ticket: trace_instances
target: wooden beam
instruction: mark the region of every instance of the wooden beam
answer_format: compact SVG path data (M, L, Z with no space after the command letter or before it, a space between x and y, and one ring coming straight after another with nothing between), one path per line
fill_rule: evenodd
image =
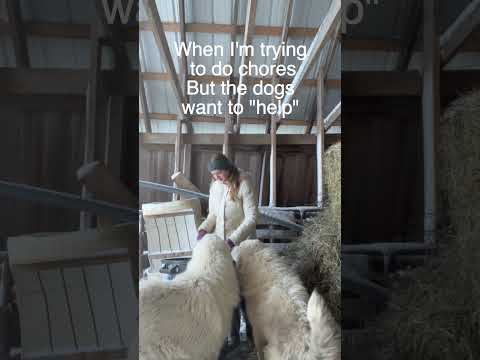
M318 78L318 83L316 100L317 104L317 111L316 115L317 131L316 138L317 136L316 149L316 158L317 180L317 206L321 208L323 207L323 161L325 144L324 141L325 133L323 116L324 104L324 74L322 70L320 70Z
M431 244L435 243L436 214L436 187L435 136L440 114L440 61L439 55L440 49L439 45L438 28L438 1L434 0L423 0L424 12L424 57L422 105L423 138L424 188L424 240L426 244Z
M238 33L245 33L245 26L241 25L227 24L218 24L196 23L186 23L186 32L199 33L221 33L230 34L235 32ZM289 29L288 37L314 37L317 31L317 28L303 27L293 27ZM282 27L256 26L255 33L256 36L281 36L282 32ZM165 22L164 27L166 32L180 32L180 27L178 23ZM139 31L151 31L152 27L148 22L139 22Z
M324 122L324 130L326 131L340 118L341 114L341 103L340 101L325 119Z
M20 1L16 0L6 0L6 7L11 30L10 34L12 35L17 67L22 68L28 68L30 64L28 52L28 48L26 38L25 29L22 23L22 17L21 10Z
M186 104L187 102L183 94L179 79L178 78L165 34L162 23L160 18L155 0L144 0L145 7L153 25L153 34L161 56L170 78L169 80L172 86L174 93L176 102L179 110L180 118L184 118L182 104Z
M188 103L187 86L188 74L187 59L185 53L182 53L182 56L180 58L180 67L182 87L183 93ZM178 0L178 6L180 25L180 42L185 44L187 43L186 39L185 20L185 0Z
M269 205L271 207L276 206L277 200L277 173L276 169L277 153L277 126L276 122L279 120L278 116L271 116L270 143L271 148L270 151L270 168Z
M213 81L216 85L217 84L228 81L228 78L223 76L207 75L201 76L189 75L187 80L193 80L197 81L201 83L209 83ZM171 79L168 73L150 72L143 72L139 74L143 80L160 81L170 81ZM272 79L266 79L258 77L249 77L246 82L250 85L257 84L262 81L264 84L268 84L272 83ZM337 89L341 89L341 79L327 79L326 84L328 88ZM300 86L312 87L316 86L316 79L304 79ZM285 84L289 84L294 78L288 77L282 77L278 79L280 83ZM238 83L240 78L236 77L232 77L230 80L231 83Z
M463 11L456 20L445 32L441 37L440 42L440 51L442 66L446 65L455 55L468 36L469 36L476 27L480 25L480 0L472 0L470 4Z
M341 14L341 0L332 0L331 5L317 33L310 46L307 54L292 82L292 92L283 98L283 105L290 103L304 78L316 60L318 60L318 56L329 36L335 28L340 20Z
M230 158L230 152L229 139L230 135L233 131L234 115L226 111L224 121L224 142L222 151L224 155ZM233 43L236 41L237 32L236 32L238 20L238 16L239 0L233 0L231 15L231 23L236 26L234 30L230 36L230 42ZM229 65L233 67L235 64L235 53L231 52L229 61ZM234 103L235 94L229 94L228 98L229 102ZM230 83L234 83L235 81L233 72L229 79Z
M152 133L152 128L151 124L150 113L148 108L148 104L146 96L145 87L143 80L140 80L139 87L139 97L141 108L142 110L145 127L147 133Z
M257 0L247 0L246 16L245 25L243 44L244 48L250 45L253 34L255 31L255 22L256 14ZM249 56L245 51L241 56L241 66L246 66ZM235 132L240 134L241 119L241 115L239 114L236 119L236 125ZM240 74L238 86L245 84L246 80L246 76ZM239 104L243 104L243 96L240 92L238 95L237 102Z
M407 71L414 49L415 43L418 37L418 34L420 30L420 26L422 22L422 3L419 1L414 1L411 5L410 9L408 9L407 14L408 17L406 23L405 29L401 39L402 43L400 53L398 57L396 66L395 67L396 71Z
M242 145L263 146L271 144L271 134L231 134L231 145ZM223 134L182 134L182 140L183 144L202 145L223 145ZM276 134L277 146L290 145L315 145L317 140L316 135L294 134ZM175 145L176 133L157 133L149 134L143 133L139 135L141 144L146 145ZM336 142L341 137L336 134L326 134L326 143L330 144Z

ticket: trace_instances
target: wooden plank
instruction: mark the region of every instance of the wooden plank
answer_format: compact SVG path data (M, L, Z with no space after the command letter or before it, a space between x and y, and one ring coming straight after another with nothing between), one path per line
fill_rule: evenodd
M143 80L140 80L139 89L139 98L142 111L143 115L142 117L144 121L145 127L147 133L152 133L152 129L150 115L150 111L149 113L147 98L146 99L145 85Z
M325 119L324 122L324 130L327 131L341 116L341 103L340 101Z
M115 313L114 302L111 287L111 283L109 278L107 265L95 265L85 267L85 274L91 300L91 304L96 326L98 332L99 346L103 348L118 348L122 346L118 325Z
M16 0L6 0L6 5L11 32L11 36L12 34L17 67L22 68L26 68L30 66L30 64L25 29L22 23L22 14L21 10L20 1Z
M436 202L435 139L436 129L438 125L440 113L440 79L439 40L437 32L438 26L437 22L438 16L438 2L434 0L424 0L424 57L422 107L423 137L424 193L424 239L425 243L430 244L435 242L436 212Z
M72 352L76 350L76 342L73 325L71 321L69 303L66 297L66 291L61 272L59 269L51 269L53 270L41 271L39 274L45 290L47 303L49 308L52 339L53 353Z
M407 12L408 17L406 21L406 25L403 33L401 39L402 43L400 53L397 59L397 62L395 67L396 71L407 71L414 49L415 43L418 37L420 26L422 23L422 3L419 1L414 1L411 5Z
M179 79L177 74L175 68L163 27L159 14L155 0L144 0L145 7L153 25L153 32L155 40L165 67L170 77L170 81L175 97L178 108L179 112L183 118L182 104L188 103L187 102L183 94Z
M170 217L166 217L165 219L167 231L171 246L171 250L176 251L182 251L180 243L177 227L176 227L174 218Z
M243 47L245 48L251 44L252 37L255 30L255 22L256 14L257 0L248 0L247 4L245 26L243 42ZM240 133L241 121L241 117L239 113L236 119L236 126L235 131L238 135ZM245 52L241 56L241 67L246 65L250 56ZM243 86L246 82L246 75L240 74L238 86ZM239 92L237 100L237 104L243 104L243 95Z
M23 356L27 357L32 354L45 353L49 353L52 351L49 321L49 311L43 291L36 272L19 270L14 267L12 269L16 285L16 294L21 326L21 333ZM40 329L44 331L37 331Z
M196 243L197 229L197 227L194 216L195 215L191 214L185 216L186 227L188 232L189 237L188 238L190 244L192 248L192 250Z
M284 97L282 104L284 105L290 103L299 87L301 82L317 59L320 52L329 36L336 27L340 20L341 12L341 0L333 0L329 9L317 33L310 46L306 57L299 68L292 82L292 92Z
M440 39L440 53L442 66L446 65L456 54L466 39L480 23L480 0L472 0L451 26L443 34ZM428 50L425 46L425 52Z
M189 236L187 226L185 219L185 215L181 216L176 216L173 218L178 236L179 244L181 250L191 250L192 248L189 241Z
M160 230L157 223L155 218L148 217L144 217L145 231L147 235L148 247L148 251L155 252L162 252L162 246L160 234Z
M83 276L82 270L79 266L75 268L68 268L63 270L66 287L70 306L70 310L74 326L75 335L77 346L79 351L90 351L98 346L97 339L97 333L93 315L93 310L90 305L89 291L86 286L86 282Z
M138 335L137 314L138 303L136 295L136 289L133 282L130 265L127 261L123 263L115 263L110 265L110 269L113 288L113 292L116 302L122 339L125 346L129 346L134 337Z
M231 134L231 145L271 145L271 139L270 134ZM308 134L277 134L277 145L316 145L316 135ZM184 134L184 143L195 145L223 145L223 134ZM140 134L140 144L168 144L173 145L175 142L175 134ZM338 136L327 134L327 138L334 139L338 138Z
M180 60L180 74L182 86L183 94L188 102L187 87L188 74L187 59L185 53L182 53ZM185 22L186 24L185 17L185 0L178 0L178 9L180 24L180 42L186 44L187 42L186 37Z

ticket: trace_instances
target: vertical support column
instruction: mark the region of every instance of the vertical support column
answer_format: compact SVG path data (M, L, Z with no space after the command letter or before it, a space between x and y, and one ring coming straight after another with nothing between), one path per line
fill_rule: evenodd
M177 129L175 142L174 163L174 173L181 171L181 164L182 136L182 122L180 118L178 118L177 121ZM179 195L175 193L172 196L172 200L175 200L174 201L179 199Z
M98 35L98 28L97 19L95 18L92 23L91 30L91 37L90 44L91 48L90 53L90 64L89 79L86 94L86 120L84 148L84 164L94 161L95 155L95 131L97 114L98 86L98 80L102 57L101 51L102 47ZM81 212L80 217L80 229L84 230L91 226L92 218L91 214L85 212ZM85 186L82 186L82 197L88 199L89 195Z
M325 90L324 85L324 74L323 69L321 69L318 76L317 83L317 115L316 113L317 131L316 156L317 164L317 206L321 208L323 205L323 170L324 144L324 121L323 117L324 99L324 94Z
M424 20L424 57L422 106L423 108L422 114L423 124L424 180L424 242L431 244L435 242L436 213L436 185L435 162L435 129L440 112L440 68L438 26L438 0L423 0Z
M271 136L271 142L270 165L270 193L269 206L272 207L276 206L277 202L276 175L276 169L277 147L277 140L276 136L277 122L279 121L279 117L275 114L271 119L272 125L271 123L271 128L270 132Z

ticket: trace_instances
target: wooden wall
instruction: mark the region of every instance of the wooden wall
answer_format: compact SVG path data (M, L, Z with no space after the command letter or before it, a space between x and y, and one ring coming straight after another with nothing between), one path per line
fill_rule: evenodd
M315 146L279 146L277 150L277 206L292 206L314 204L316 196ZM156 149L140 147L140 179L171 185L172 183L170 177L173 172L173 164L174 156L173 149ZM222 150L220 146L200 146L194 145L192 149L191 172L191 180L203 193L208 193L211 179L207 166L208 162L215 153ZM260 146L234 146L232 159L238 167L250 173L257 193L259 192L261 170L264 147ZM171 194L164 193L147 190L140 190L140 202L171 201ZM263 205L268 205L269 173L269 153L267 150L266 175L263 190Z
M421 240L423 231L423 185L421 104L418 98L353 98L343 97L342 102L342 224L342 239L343 243L366 242L383 242L407 240Z
M64 103L64 97L50 98L44 104L41 100L29 98L22 104L23 97L10 104L2 102L1 106L2 130L0 134L0 180L8 181L36 186L58 191L81 195L81 187L76 178L76 171L83 164L85 123L84 102L80 96L78 101ZM38 232L49 232L78 230L79 222L79 212L60 209L23 201L0 197L0 249L4 244L5 237ZM118 132L122 139L122 144L120 172L123 181L135 192L138 185L138 103L136 98L130 98L120 110L126 115L122 131ZM100 103L96 131L96 145L95 158L103 161L105 150L105 128L106 110L105 103Z

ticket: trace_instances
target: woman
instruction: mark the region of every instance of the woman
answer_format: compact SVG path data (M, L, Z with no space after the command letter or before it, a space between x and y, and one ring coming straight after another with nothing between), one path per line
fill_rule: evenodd
M205 221L200 225L197 238L198 241L207 233L214 233L225 241L231 249L250 236L255 234L256 225L258 210L257 201L254 189L247 174L240 170L226 157L220 153L214 156L208 165L208 169L212 176L213 180L210 188L209 205L209 213Z
M251 235L255 235L256 224L258 213L257 198L251 182L247 174L240 170L226 157L222 154L218 153L211 160L208 165L208 169L212 176L213 180L210 188L209 201L209 213L205 221L200 225L197 237L198 241L207 233L214 233L225 241L231 250ZM230 345L233 349L240 341L239 335L240 321L240 308L234 312L232 323L231 341ZM246 316L244 301L241 305L247 324L247 334L251 339L251 329Z

